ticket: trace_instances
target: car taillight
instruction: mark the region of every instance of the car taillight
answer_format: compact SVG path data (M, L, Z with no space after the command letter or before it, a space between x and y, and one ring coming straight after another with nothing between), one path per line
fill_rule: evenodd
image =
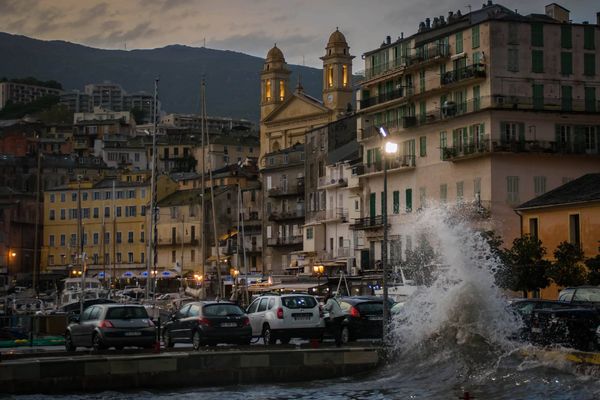
M206 326L211 326L211 321L206 318L201 318L198 320L199 324Z
M349 315L352 317L360 317L360 313L359 312L355 307L351 307L350 310Z
M283 310L281 307L277 309L277 318L279 319L283 319L284 317Z
M246 317L243 319L242 326L246 326L250 325L250 321L248 317Z
M114 328L114 325L108 320L102 320L99 325L100 328Z

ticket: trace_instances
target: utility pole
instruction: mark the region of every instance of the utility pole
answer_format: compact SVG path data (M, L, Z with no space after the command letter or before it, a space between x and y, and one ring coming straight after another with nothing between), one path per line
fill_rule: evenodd
M41 159L40 136L36 134L37 144L37 164L36 185L35 220L33 265L33 278L32 285L37 297L39 293L38 283L39 275L39 257L38 253L39 239L40 205L41 179Z
M152 228L152 249L153 275L150 281L150 276L148 277L149 281L147 282L152 282L153 296L153 301L156 296L155 289L158 264L157 244L158 240L158 233L157 224L158 220L157 199L157 152L156 144L158 109L157 111L158 95L158 86L159 78L156 78L154 84L154 97L153 120L152 161L151 195Z
M201 265L202 269L201 271L203 278L205 278L205 263L207 254L206 253L206 220L205 197L205 151L206 151L204 138L205 134L204 130L205 126L204 121L203 106L205 94L205 81L203 77L201 85L201 139L201 237L200 244L201 248L200 251ZM202 286L203 300L206 296L206 279L203 280Z

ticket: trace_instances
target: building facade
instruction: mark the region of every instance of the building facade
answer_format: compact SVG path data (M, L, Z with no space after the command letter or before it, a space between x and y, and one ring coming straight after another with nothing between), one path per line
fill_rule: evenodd
M12 82L8 82L0 82L0 109L4 108L7 102L24 104L29 103L46 96L59 96L63 91L57 88Z

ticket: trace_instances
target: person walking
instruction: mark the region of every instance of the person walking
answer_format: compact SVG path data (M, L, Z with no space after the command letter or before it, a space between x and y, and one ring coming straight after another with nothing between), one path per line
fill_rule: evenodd
M336 346L340 347L342 343L341 337L342 323L345 316L337 300L331 294L327 294L325 299L325 303L324 310L329 313L328 328L330 334L334 337Z

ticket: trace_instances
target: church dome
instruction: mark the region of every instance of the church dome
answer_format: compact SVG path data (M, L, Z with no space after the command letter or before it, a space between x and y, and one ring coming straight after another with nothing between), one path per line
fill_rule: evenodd
M347 42L345 36L340 32L338 28L335 29L337 30L333 32L330 36L328 42L327 47L344 46L348 47L347 46Z
M285 61L284 56L281 50L275 45L274 47L270 49L267 55L266 60L267 61Z

